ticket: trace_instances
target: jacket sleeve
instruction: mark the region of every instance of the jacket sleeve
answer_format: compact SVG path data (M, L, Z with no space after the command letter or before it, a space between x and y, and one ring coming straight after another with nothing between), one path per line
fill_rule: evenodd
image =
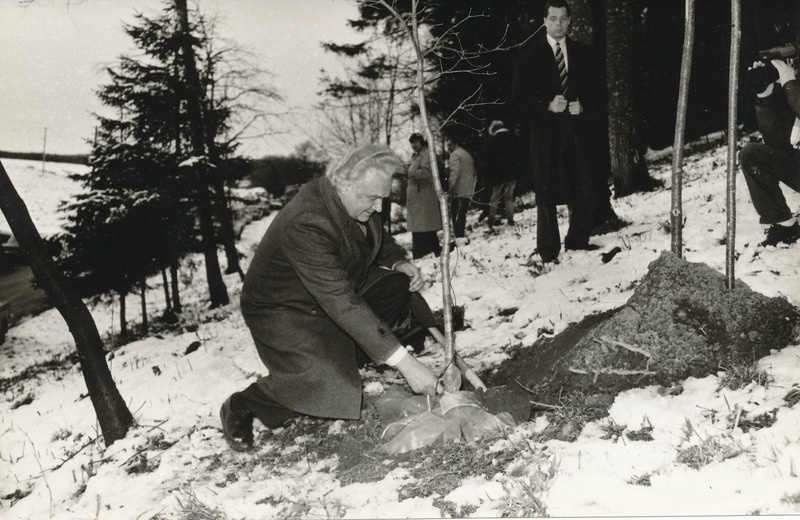
M462 173L464 167L462 158L460 152L454 152L450 154L449 161L449 165L448 186L452 194L452 191Z
M330 223L320 219L300 222L293 225L291 231L283 234L281 247L285 256L300 279L303 285L330 319L358 343L375 363L382 364L394 353L400 344L388 325L378 318L365 301L357 294L355 285L350 279L336 253L340 247L339 242L342 238L336 235L339 231Z
M796 81L789 81L782 90L776 85L774 92L765 98L756 98L756 115L758 127L766 144L773 147L788 147L793 123L795 118L795 113L790 108L791 102L789 100L790 95L795 98L800 97L800 92ZM790 105L786 105L788 100Z

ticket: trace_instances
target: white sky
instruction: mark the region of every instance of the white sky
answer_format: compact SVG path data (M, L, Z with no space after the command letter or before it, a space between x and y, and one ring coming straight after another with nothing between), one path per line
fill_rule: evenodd
M21 6L18 0L0 0L0 62L3 72L0 85L0 150L29 152L42 150L46 126L48 153L85 153L89 151L87 140L93 137L95 121L91 114L103 110L94 92L108 80L102 68L114 64L119 55L133 50L132 40L122 31L122 22L132 22L135 10L151 15L160 10L167 0L35 0L30 6ZM272 87L281 94L289 107L305 108L315 103L320 69L338 70L336 59L321 48L320 41L350 42L361 39L345 22L357 16L355 4L347 0L199 0L200 9L207 14L220 13L219 32L263 58L263 68L274 74ZM287 153L304 138L299 132L290 132L259 141L246 143L241 152L253 156Z

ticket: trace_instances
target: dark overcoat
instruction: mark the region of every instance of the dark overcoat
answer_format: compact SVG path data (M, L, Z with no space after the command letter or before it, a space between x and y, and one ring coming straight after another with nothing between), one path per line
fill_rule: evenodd
M334 188L325 176L308 182L278 214L261 240L247 272L241 294L241 309L262 360L270 374L259 379L257 384L272 398L293 411L320 417L354 419L360 416L362 389L357 363L356 344L377 364L383 363L395 350L399 344L390 327L378 318L357 292L366 279L368 268L378 262L388 266L405 257L405 251L391 240L382 245L382 230L379 214L373 214L367 224L366 234L356 221L349 216Z
M523 166L525 163L517 136L506 129L488 137L486 146L485 181L490 191L492 186L521 179Z
M597 61L588 45L567 38L568 68L568 92L566 97L570 102L579 99L584 109L582 115L572 115L567 111L557 114L547 110L549 104L561 90L561 83L553 51L545 36L530 41L520 48L516 63L512 92L513 102L524 133L529 136L530 167L538 204L569 204L583 198L575 195L580 190L592 190L592 170L599 162L601 155L598 131L604 115L602 80Z

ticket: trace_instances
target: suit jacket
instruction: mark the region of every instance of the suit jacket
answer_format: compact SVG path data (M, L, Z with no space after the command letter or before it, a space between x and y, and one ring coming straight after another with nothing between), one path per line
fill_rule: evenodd
M576 191L592 185L591 170L599 161L598 131L605 109L598 63L590 46L566 38L566 45L568 56L568 92L566 97L569 101L580 100L583 107L583 114L574 116L567 111L557 114L547 110L549 104L562 89L553 51L545 36L530 41L520 48L515 69L512 91L512 100L523 130L529 137L530 166L538 201L542 203L569 203L574 200Z
M452 196L459 197L472 197L474 193L475 189L477 174L473 158L466 150L458 146L450 153L449 160L449 171L448 180L449 192Z
M405 257L405 251L391 240L383 248L380 216L374 213L368 222L366 234L347 213L338 195L328 179L323 177L307 183L277 215L259 245L246 275L241 294L241 309L262 360L269 370L269 375L259 379L258 384L274 400L297 412L322 417L356 419L360 414L362 391L356 356L357 343L375 363L383 363L395 350L399 343L388 324L381 321L356 292L366 279L368 268L380 259L386 266Z
M758 126L764 139L765 144L776 148L791 149L790 138L795 119L800 117L800 83L796 80L790 80L782 87L778 84L774 84L774 93L764 98L756 98L756 113Z

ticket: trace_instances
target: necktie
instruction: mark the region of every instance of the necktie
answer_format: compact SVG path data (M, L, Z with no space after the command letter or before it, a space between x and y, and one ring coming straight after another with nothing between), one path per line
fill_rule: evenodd
M565 61L563 53L561 48L560 43L557 42L555 46L555 55L557 66L559 72L562 89L562 94L566 96L567 90L567 73Z

